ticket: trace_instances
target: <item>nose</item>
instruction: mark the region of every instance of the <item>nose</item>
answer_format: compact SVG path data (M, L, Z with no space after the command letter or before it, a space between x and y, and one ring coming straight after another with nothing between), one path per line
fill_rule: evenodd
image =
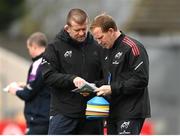
M85 31L81 30L79 31L79 35L83 36L85 33Z

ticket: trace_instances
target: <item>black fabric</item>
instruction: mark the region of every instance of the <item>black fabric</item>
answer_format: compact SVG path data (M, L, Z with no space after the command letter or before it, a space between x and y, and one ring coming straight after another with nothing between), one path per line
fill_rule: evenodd
M24 113L27 124L27 127L31 129L31 127L35 126L39 126L37 125L44 127L48 126L49 122L49 118L50 102L50 92L49 94L50 88L47 86L46 86L43 80L40 63L38 63L37 69L34 76L35 76L33 80L30 80L30 75L32 71L33 67L32 69L33 64L34 64L41 60L42 55L40 55L33 59L33 62L29 69L27 81L28 86L27 86L22 90L18 90L16 93L16 95L20 98L25 101ZM34 132L33 130L32 133Z
M52 117L51 117L49 125L48 135L64 135L68 134L72 135L73 134L77 134L76 126L77 126L79 120L77 118L76 120L74 119L68 118L62 115L62 114L58 114L56 115Z
M54 115L56 116L51 117L50 121L48 134L51 135L88 135L102 135L103 133L103 122L100 120L93 120L77 119L73 119L65 116L61 114Z
M94 82L101 79L102 75L100 55L100 47L89 32L85 41L86 42L77 42L70 37L68 33L63 29L56 37L54 41L48 45L48 47L45 52L42 63L43 67L43 76L47 84L54 88L51 92L51 110L50 114L53 116L60 113L69 117L74 118L85 118L85 113L86 103L91 97L84 97L80 94L71 92L75 87L73 83L73 79L78 76L83 78L89 82Z
M48 130L49 126L48 124L43 124L45 125L35 125L29 126L29 129L27 133L25 134L28 135L47 135L48 134Z
M103 67L105 72L106 70L106 78L108 75L108 73L111 73L111 80L110 84L112 92L111 96L109 98L113 101L110 101L110 118L116 120L128 119L139 118L146 118L151 116L150 109L150 105L148 89L149 75L149 62L148 55L144 47L141 43L134 39L133 39L122 33L116 40L112 48L108 50L105 50L103 56L104 56Z
M110 135L139 135L141 131L144 121L144 119L143 118L139 118L137 119L131 119L127 120L113 121L112 120L110 121L109 119L108 124L108 128L107 128L109 136Z
M88 135L86 134L91 135L101 135L105 134L103 132L104 127L103 120L99 119L94 119L96 120L85 120L84 124L80 125L82 124L79 125L79 130L78 134L81 135Z

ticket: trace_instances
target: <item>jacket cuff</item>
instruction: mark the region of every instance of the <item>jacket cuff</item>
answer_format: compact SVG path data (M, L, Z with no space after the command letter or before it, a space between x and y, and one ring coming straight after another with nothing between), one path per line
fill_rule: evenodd
M70 78L70 80L73 84L73 80L77 77L76 75L72 75Z

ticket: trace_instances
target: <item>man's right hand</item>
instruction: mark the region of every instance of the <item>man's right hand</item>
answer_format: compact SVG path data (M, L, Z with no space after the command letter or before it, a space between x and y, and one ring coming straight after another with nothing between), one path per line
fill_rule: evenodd
M9 92L11 94L15 95L17 91L17 88L15 87L9 87L8 93Z
M84 85L86 81L83 79L79 77L75 77L77 78L74 78L73 82L76 87L79 88Z

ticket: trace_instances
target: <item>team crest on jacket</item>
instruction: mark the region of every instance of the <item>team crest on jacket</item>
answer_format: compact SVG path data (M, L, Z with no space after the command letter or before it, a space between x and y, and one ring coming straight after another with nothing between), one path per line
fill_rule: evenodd
M130 121L126 121L121 124L121 129L126 128L126 130L129 126L130 125Z
M116 55L114 57L114 61L111 63L117 65L119 64L120 57L121 57L123 53L121 52L120 52L116 53Z
M66 51L64 54L64 56L65 58L70 57L72 57L72 51Z

